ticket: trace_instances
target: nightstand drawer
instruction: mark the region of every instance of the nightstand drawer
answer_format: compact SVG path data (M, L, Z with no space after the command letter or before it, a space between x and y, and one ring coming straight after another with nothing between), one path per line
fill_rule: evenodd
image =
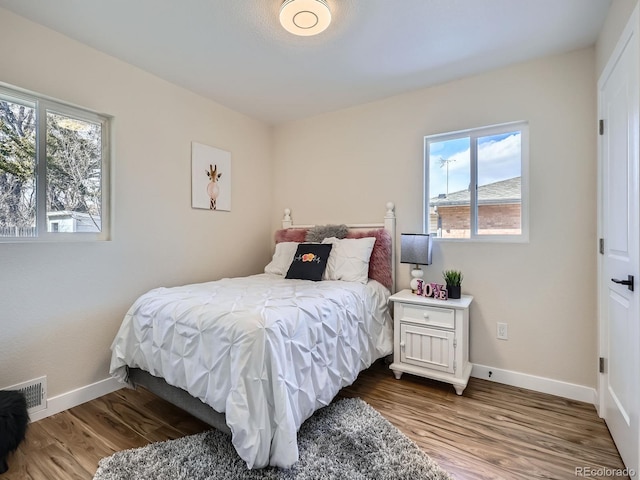
M455 329L455 310L451 309L425 306L415 306L407 304L395 303L395 314L398 320L410 322L425 325L451 329Z

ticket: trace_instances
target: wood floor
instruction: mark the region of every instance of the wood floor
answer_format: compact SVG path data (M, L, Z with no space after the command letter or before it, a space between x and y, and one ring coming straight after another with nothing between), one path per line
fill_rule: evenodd
M413 440L456 479L524 479L629 478L615 475L623 466L607 429L592 405L472 378L463 396L457 396L451 386L405 374L399 382L381 361L361 374L355 384L341 391L340 396L361 397ZM123 389L30 425L26 441L9 458L9 470L0 480L45 480L92 479L100 459L117 451L196 433L209 428L205 424L142 389L138 391Z

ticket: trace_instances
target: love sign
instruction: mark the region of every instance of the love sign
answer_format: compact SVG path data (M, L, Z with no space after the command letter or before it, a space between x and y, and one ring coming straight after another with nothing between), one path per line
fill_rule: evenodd
M433 283L428 283L418 280L418 287L416 293L420 296L442 300L448 300L448 293L445 285Z

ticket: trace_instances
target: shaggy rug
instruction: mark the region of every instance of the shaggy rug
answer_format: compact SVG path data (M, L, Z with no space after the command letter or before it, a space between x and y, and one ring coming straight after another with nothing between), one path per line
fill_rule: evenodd
M229 436L215 430L174 440L156 443L141 448L122 451L101 460L93 480L178 480L249 479L298 480L324 479L356 480L361 479L451 480L451 477L404 435L370 406L358 397L340 400L318 411L302 425L298 434L299 460L291 469L268 468L249 471L234 449Z

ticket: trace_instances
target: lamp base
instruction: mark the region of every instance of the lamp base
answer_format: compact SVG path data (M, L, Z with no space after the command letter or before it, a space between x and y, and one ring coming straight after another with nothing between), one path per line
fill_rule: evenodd
M410 287L413 293L416 293L418 289L418 280L420 280L423 278L424 274L423 269L422 271L418 265L416 265L416 267L411 271L412 279L410 282Z

